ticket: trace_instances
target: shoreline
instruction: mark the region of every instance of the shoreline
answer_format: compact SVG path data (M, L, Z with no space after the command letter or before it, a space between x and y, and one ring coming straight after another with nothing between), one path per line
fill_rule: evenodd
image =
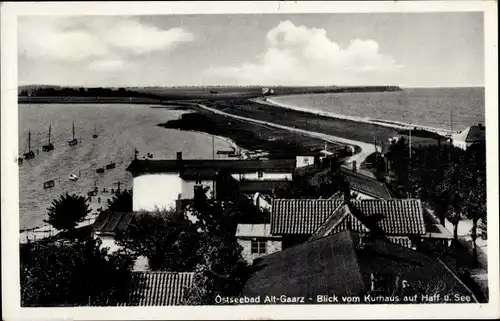
M407 130L411 127L412 130L422 130L443 136L450 136L453 132L442 128L438 128L422 125L389 120L375 119L367 117L361 117L345 115L336 113L295 106L275 101L273 98L288 97L293 95L278 95L271 98L254 98L249 100L259 104L283 108L320 116L331 118L375 125L400 130Z

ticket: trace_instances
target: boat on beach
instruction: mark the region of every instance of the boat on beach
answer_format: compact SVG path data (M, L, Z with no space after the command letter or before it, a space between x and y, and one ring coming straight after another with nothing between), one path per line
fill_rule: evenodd
M23 155L26 160L35 158L35 154L31 149L31 133L29 130L28 139L28 144L27 146L28 152L25 152Z
M96 173L104 173L105 169L104 171L104 168L98 168L96 171Z
M75 137L75 132L74 123L73 121L72 130L72 140L68 141L69 146L76 146L78 144L78 140Z
M42 150L45 152L48 152L54 150L54 146L51 142L51 126L49 126L48 138L48 142L47 144L42 146Z

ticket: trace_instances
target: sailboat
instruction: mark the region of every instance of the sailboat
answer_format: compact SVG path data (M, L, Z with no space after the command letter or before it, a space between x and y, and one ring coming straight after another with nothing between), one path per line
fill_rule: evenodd
M96 138L98 138L98 135L95 124L94 125L94 133L92 137L95 139Z
M33 159L35 157L35 153L31 150L31 133L29 130L28 141L28 152L25 152L24 154L24 158L27 159Z
M78 140L75 137L75 132L74 123L73 121L72 132L72 140L71 140L68 142L69 146L74 146L78 144Z
M48 152L54 150L54 146L51 142L51 126L49 126L48 138L48 142L47 144L42 146L42 150L45 152Z

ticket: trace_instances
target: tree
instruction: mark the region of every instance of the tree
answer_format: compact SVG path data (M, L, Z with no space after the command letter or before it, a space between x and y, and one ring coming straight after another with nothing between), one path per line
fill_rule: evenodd
M185 213L175 211L175 210L157 210L153 212L144 212L135 217L127 230L116 235L116 240L118 244L136 255L147 257L149 268L154 271L158 270L165 271L192 271L199 261L198 252L200 245L200 237L197 231L194 223L189 220Z
M53 242L37 242L20 245L21 295L21 306L41 306L45 307L58 306L78 306L91 305L96 306L115 305L127 298L130 283L132 278L131 271L135 258L120 252L109 255L106 249L100 249L100 242L89 238L80 242L59 241Z
M79 222L83 221L87 215L91 212L87 198L83 196L79 196L75 194L70 195L67 193L56 200L53 200L51 205L48 209L48 219L43 221L52 225L55 229L63 231L73 231Z
M131 212L133 209L133 205L132 191L130 190L122 190L124 191L117 192L110 201L108 198L108 209L112 212Z
M216 296L226 297L239 295L247 279L248 273L248 267L241 255L241 247L237 242L234 236L205 236L203 246L199 249L202 256L202 262L196 266L193 286L188 290L184 304L193 305L211 305L215 304Z

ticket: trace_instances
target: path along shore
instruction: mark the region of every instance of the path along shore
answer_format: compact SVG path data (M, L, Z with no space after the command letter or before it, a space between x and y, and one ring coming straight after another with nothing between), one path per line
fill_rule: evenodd
M354 151L356 145L362 150L359 152L349 157L346 161L344 166L352 167L352 163L356 162L356 167L359 171L361 165L369 155L381 150L380 146L376 146L372 144L331 135L282 125L266 121L259 120L227 113L222 111L202 104L193 103L198 107L207 111L224 116L230 117L236 119L285 130L286 130L307 136L321 139L327 142L348 145Z

